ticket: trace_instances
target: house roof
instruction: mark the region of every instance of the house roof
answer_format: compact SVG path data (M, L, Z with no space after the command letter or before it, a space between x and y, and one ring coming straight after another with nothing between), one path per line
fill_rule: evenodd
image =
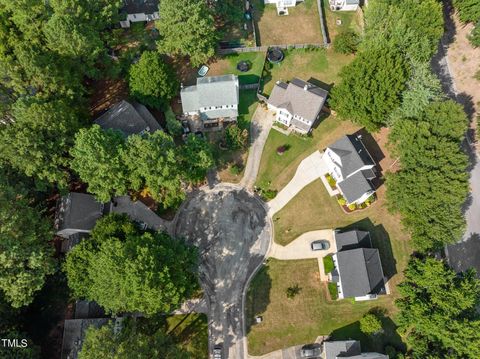
M346 341L328 341L324 342L324 359L336 359L342 357L347 357L347 358L352 356L361 354L361 346L359 341L353 340L348 340Z
M85 337L86 330L91 326L98 328L108 323L109 319L103 318L96 318L94 319L77 319L65 320L64 327L64 332L63 336L61 358L64 359L76 359L81 348Z
M367 248L371 247L371 241L369 232L365 231L355 230L352 230L343 232L335 231L335 241L337 249L337 253L343 250L347 250L359 248Z
M332 151L340 157L341 163L337 164L341 171L344 179L361 168L367 165L375 165L362 142L357 136L351 135L347 135L342 137L334 143L328 147Z
M348 357L350 359L388 359L390 358L386 355L374 352L368 352L366 353L362 353L359 355Z
M91 194L76 193L72 192L67 195L62 197L57 205L57 209L55 221L55 228L57 231L61 231L65 229L73 229L83 231L89 231L93 229L97 220L102 217L104 210L104 204L98 202Z
M181 91L182 108L184 113L196 112L205 107L216 107L226 105L238 105L239 101L239 88L238 77L234 75L224 75L222 76L210 76L201 78L197 78L197 84L193 86L184 87ZM210 118L225 117L234 117L238 116L238 109L212 109L212 115L209 115Z
M363 296L369 294L378 294L380 290L384 287L384 277L378 249L370 248L356 248L358 249L346 250L337 252L338 268L344 297L354 297Z
M364 171L360 171L337 183L337 185L341 191L348 204L353 203L363 196L366 193L374 190L372 185L365 177Z
M123 100L113 105L108 111L107 111L95 120L94 122L104 129L112 129L121 131L126 136L134 134L138 134L149 129L150 133L161 129L161 127L145 106L137 103L132 104L124 100Z
M127 14L142 14L140 13L148 14L152 14L159 11L159 0L123 0L123 5L120 11Z
M310 83L294 77L287 86L284 82L277 82L268 100L268 103L278 108L286 108L292 115L297 115L307 120L312 121L316 119L324 104L329 92L321 88Z
M344 2L348 5L358 5L360 4L360 0L347 0Z
M105 312L97 303L93 301L81 300L77 300L75 304L75 313L74 318L77 319L102 318L101 317L105 316Z

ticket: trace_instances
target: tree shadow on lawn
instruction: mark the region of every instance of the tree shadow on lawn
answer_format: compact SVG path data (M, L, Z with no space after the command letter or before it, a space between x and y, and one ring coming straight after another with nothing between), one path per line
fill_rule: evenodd
M396 261L393 254L393 251L389 235L383 225L374 225L368 217L363 219L345 227L341 228L341 231L346 231L355 229L367 231L369 232L372 240L372 246L378 249L380 256L385 277L386 277L387 281L397 273L396 265Z
M269 274L269 265L267 263L260 269L253 279L247 292L245 320L246 321L247 333L250 333L252 327L256 325L255 318L262 315L266 310L270 301L270 293L272 286L272 281Z

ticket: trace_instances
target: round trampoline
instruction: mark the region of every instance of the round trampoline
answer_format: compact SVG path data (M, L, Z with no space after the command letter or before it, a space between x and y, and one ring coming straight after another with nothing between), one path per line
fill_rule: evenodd
M241 72L245 72L249 71L250 67L249 63L246 61L240 61L237 65L237 70Z
M267 58L269 62L274 64L279 63L284 60L284 56L283 52L280 48L276 47L270 49L267 54Z

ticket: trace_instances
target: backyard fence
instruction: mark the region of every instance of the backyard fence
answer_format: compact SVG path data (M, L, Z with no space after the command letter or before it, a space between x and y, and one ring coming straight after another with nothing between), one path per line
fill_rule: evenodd
M287 50L292 49L302 49L321 48L325 48L329 46L328 44L314 43L309 43L307 44L289 44L271 45L265 46L245 47L241 47L222 49L218 49L218 54L222 55L235 54L247 52L266 52L270 48L276 47Z
M326 29L325 24L326 18L323 10L322 1L328 1L326 0L317 0L317 4L319 16L320 25L323 39L324 46L327 48L330 42Z

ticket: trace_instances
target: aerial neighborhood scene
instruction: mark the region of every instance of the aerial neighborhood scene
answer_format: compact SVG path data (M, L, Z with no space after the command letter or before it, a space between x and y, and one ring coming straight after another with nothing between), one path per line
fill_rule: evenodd
M0 0L0 117L0 358L25 359L299 359L480 359L480 134L480 0Z

